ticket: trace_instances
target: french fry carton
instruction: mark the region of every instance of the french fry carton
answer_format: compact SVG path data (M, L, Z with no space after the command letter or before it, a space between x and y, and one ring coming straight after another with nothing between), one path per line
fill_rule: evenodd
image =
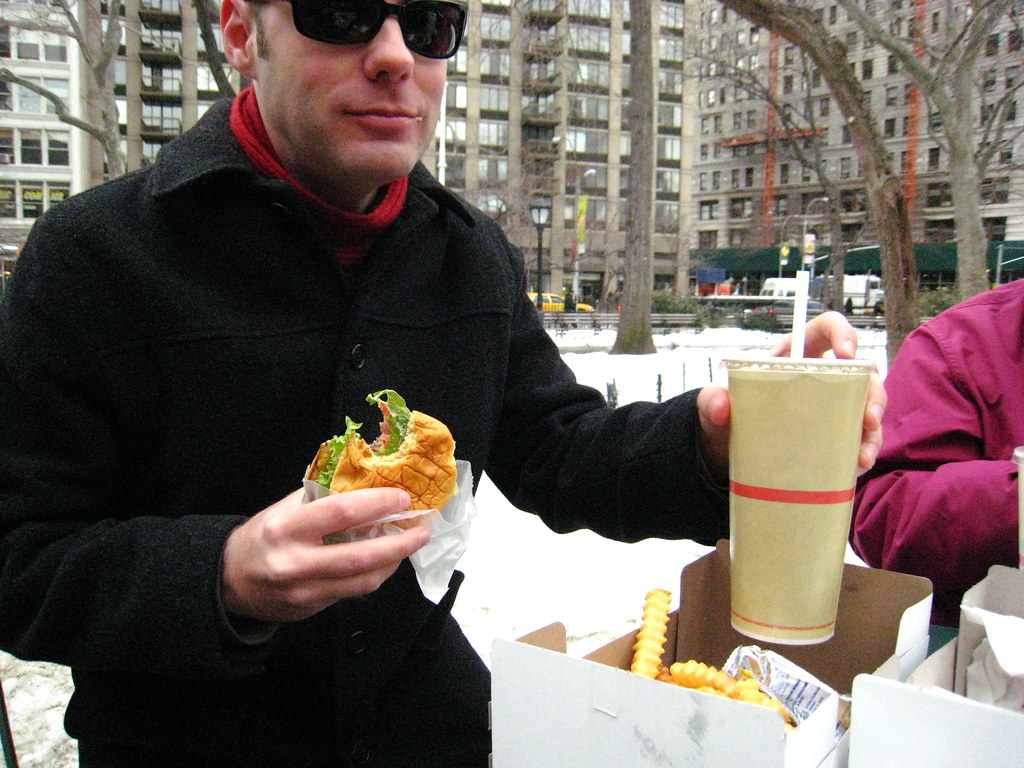
M491 648L493 768L616 768L664 765L716 768L842 768L846 761L845 739L837 741L840 697L831 695L812 716L788 734L781 717L769 709L660 682L629 672L636 633L627 634L579 659L566 654L566 627L556 623L514 641L497 639ZM848 695L857 673L874 671L885 663L905 676L925 658L932 587L926 579L849 565L845 569L835 637L816 646L758 645L787 657L839 692ZM716 550L685 567L681 575L680 609L670 615L664 659L665 665L692 658L721 668L734 648L751 642L731 628L729 613L729 543L721 541ZM638 595L638 616L644 596Z
M1024 616L1024 571L994 565L986 577L964 595L959 635L931 655L903 682L892 679L891 670L884 667L871 675L857 675L853 688L849 768L903 768L909 764L940 768L1019 768L1024 765L1024 712L995 706L965 697L967 670L984 635L984 629L968 608L980 608L1007 616Z

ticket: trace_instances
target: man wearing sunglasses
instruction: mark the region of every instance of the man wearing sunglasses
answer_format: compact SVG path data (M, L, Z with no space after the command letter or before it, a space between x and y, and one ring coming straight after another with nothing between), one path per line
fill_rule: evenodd
M434 133L448 58L460 45L465 7L437 0L391 5L378 0L225 0L221 20L227 59L254 84L232 101L213 106L196 127L165 147L153 165L56 205L35 225L0 310L0 646L18 656L70 665L76 685L64 723L79 745L82 768L317 768L331 766L487 766L489 673L450 615L461 573L436 605L422 596L407 558L430 538L422 528L363 542L324 545L324 535L405 509L409 496L394 489L360 490L302 504L298 484L320 441L344 429L345 417L372 419L365 395L389 387L449 426L478 483L484 470L507 496L560 532L586 527L626 542L652 536L712 541L726 535L727 393L712 387L659 404L634 403L612 411L595 390L577 385L529 302L523 259L492 221L438 184L418 162ZM818 317L807 327L807 352L853 356L856 333L835 313ZM879 442L880 384L865 419L864 467L870 466Z

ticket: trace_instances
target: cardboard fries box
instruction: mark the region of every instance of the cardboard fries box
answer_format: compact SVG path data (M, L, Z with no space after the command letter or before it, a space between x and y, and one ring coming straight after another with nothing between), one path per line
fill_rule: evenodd
M954 639L934 653L903 683L880 675L858 675L854 682L848 768L904 768L911 765L932 768L1020 768L1024 763L1024 715L973 701L952 692L958 641Z
M565 627L556 623L515 641L495 640L492 649L492 703L493 767L498 768L619 768L649 765L698 766L710 768L816 768L833 752L839 701L831 696L811 718L787 735L782 720L767 708L722 698L644 678L629 672L636 634L625 635L582 658L567 657ZM848 565L845 570L835 638L816 646L786 646L758 643L791 659L840 692L849 693L856 674L873 671L885 663L903 678L925 657L932 588L926 579ZM664 663L693 658L720 668L735 647L754 643L731 628L729 617L729 542L720 542L716 550L686 567L681 574L680 610L672 615L667 633ZM638 595L638 619L641 613L644 595Z
M902 768L908 764L907 755L913 755L913 764L937 768L1018 768L1024 765L1024 714L965 698L966 670L985 633L982 624L962 609L959 636L931 655L903 682L887 678L886 669L875 675L859 675L854 680L849 768ZM964 595L963 604L1010 616L1024 616L1024 570L995 565L991 567L986 578Z

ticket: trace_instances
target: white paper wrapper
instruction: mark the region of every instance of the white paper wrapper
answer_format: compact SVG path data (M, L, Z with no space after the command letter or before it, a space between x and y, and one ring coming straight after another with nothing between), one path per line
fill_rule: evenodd
M1024 619L995 613L980 608L964 607L969 615L983 625L986 636L974 650L966 674L966 695L970 699L1024 713Z
M324 538L327 543L353 542L402 532L395 522L415 518L422 518L417 524L425 526L431 533L431 541L410 557L421 589L425 597L436 604L444 595L457 563L466 549L472 520L477 512L473 495L471 465L465 461L457 461L457 491L442 510L412 510L382 518L360 526L341 531ZM303 503L331 494L329 490L311 480L303 479Z

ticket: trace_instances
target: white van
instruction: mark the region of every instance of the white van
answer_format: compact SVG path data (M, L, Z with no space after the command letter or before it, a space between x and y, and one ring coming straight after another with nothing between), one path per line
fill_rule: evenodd
M884 294L879 275L844 275L843 304L848 314L858 311L870 311L881 313L883 308ZM772 278L765 279L759 294L764 297L785 298L795 298L797 287L797 278Z

